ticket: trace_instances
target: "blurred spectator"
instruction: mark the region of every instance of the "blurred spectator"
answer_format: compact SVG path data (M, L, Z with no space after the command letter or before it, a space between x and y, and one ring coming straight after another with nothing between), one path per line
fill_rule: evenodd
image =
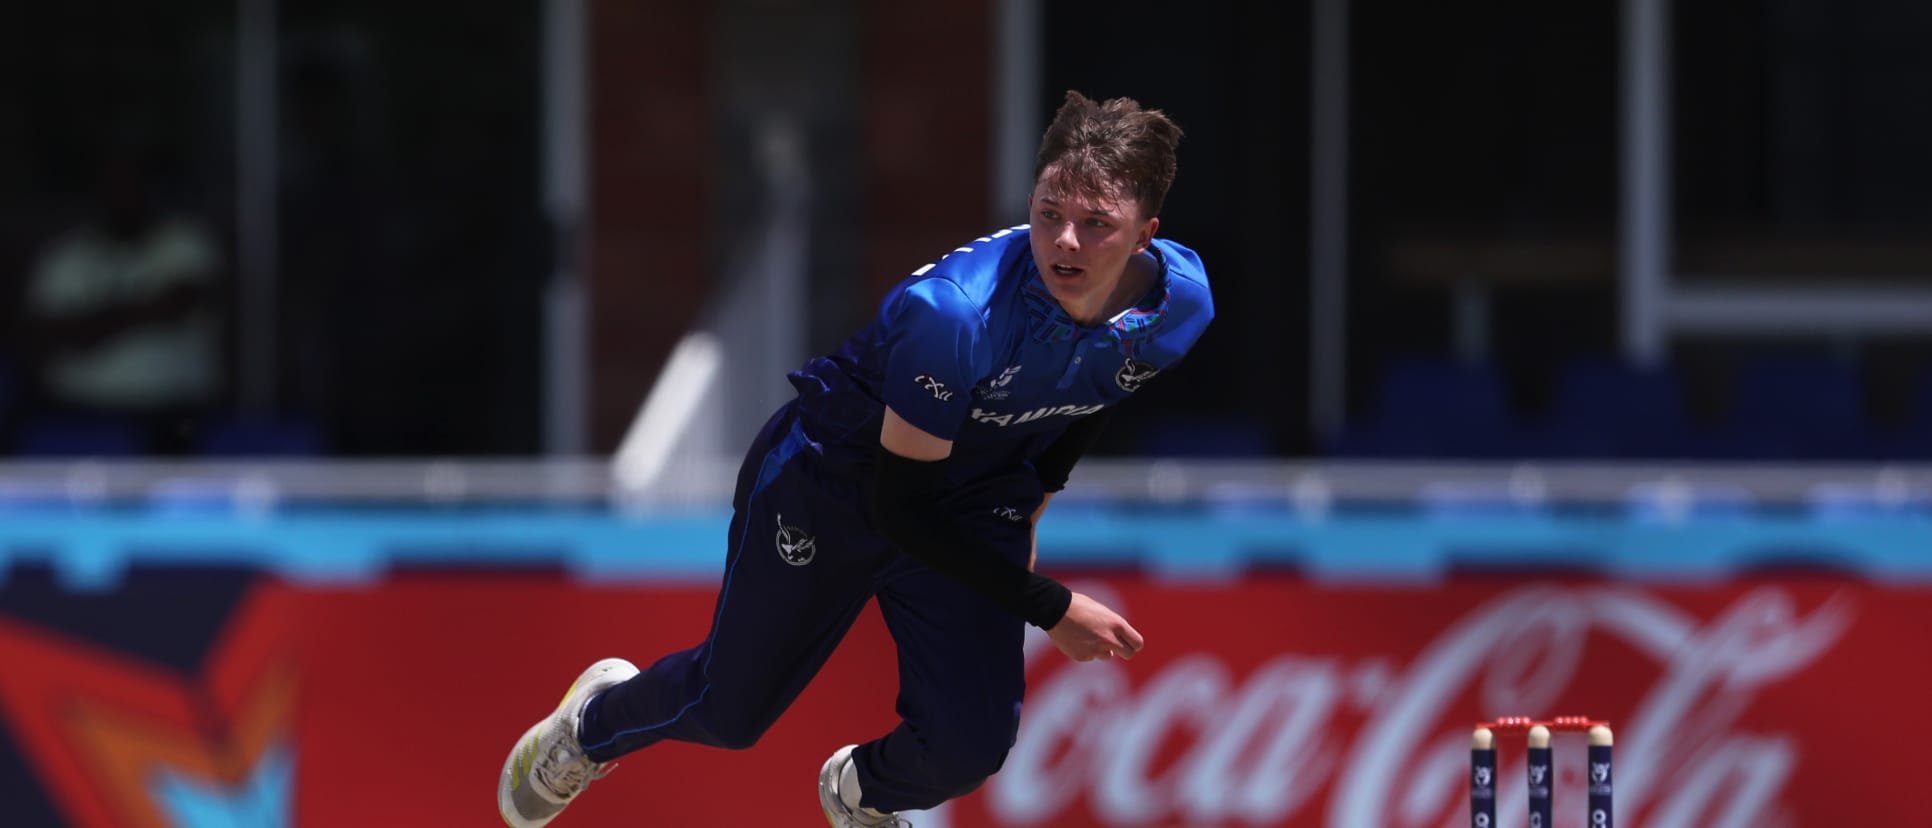
M126 424L149 451L176 452L188 446L195 422L217 405L224 385L222 263L217 238L197 218L161 210L155 199L153 156L125 147L106 152L99 167L92 214L42 247L26 283L22 321L31 364L35 421Z

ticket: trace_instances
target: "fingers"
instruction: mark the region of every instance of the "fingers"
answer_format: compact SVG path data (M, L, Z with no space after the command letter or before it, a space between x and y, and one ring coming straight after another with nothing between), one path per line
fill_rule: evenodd
M1131 641L1125 636L1120 636L1114 642L1104 641L1095 642L1092 649L1073 658L1081 662L1112 659L1131 660L1136 656L1141 648L1140 639L1136 635Z
M1076 662L1106 661L1114 658L1131 659L1132 654L1127 651L1125 645L1104 638L1093 641L1078 654L1067 653Z
M1125 660L1131 660L1144 646L1144 639L1134 628L1123 621L1112 633L1109 637L1114 640L1108 642L1108 650L1111 655Z
M1144 638L1130 625L1122 621L1119 625L1113 628L1096 643L1098 650L1091 658L1102 660L1117 658L1124 660L1132 660L1144 646Z
M1132 659L1132 655L1122 643L1103 641L1096 643L1096 649L1092 658L1096 660L1106 660L1117 658L1124 660Z
M1065 629L1057 627L1050 634L1066 656L1078 662L1116 659L1131 660L1145 647L1145 640L1138 630L1114 613L1097 604L1093 605L1100 610L1099 617L1087 618L1080 625L1063 625ZM1076 601L1086 597L1076 594Z

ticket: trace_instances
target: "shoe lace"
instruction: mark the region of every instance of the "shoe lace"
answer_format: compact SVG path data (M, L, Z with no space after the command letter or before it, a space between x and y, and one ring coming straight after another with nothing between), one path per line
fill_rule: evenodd
M581 753L572 750L565 744L559 743L551 746L547 762L539 762L533 770L533 776L560 799L567 800L573 798L593 781L606 777L616 766L616 762L596 763Z

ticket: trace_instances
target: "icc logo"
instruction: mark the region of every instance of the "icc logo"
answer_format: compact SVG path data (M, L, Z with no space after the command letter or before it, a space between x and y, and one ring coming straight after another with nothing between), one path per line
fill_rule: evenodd
M1604 783L1608 780L1610 773L1610 765L1607 763L1592 763L1590 773L1592 782L1598 784Z
M1474 770L1474 784L1480 787L1488 787L1492 784L1491 773L1491 768L1483 767Z
M778 530L776 541L778 553L785 562L793 566L802 566L810 563L816 554L815 539L798 528L784 525L781 514L778 518Z
M1530 767L1529 772L1531 780L1534 784L1540 785L1544 783L1547 777L1548 767L1544 765L1535 765Z
M974 393L978 398L986 400L996 400L1005 399L1013 393L1005 388L1022 368L1019 364L1005 369L996 377L986 381L984 387L974 389Z

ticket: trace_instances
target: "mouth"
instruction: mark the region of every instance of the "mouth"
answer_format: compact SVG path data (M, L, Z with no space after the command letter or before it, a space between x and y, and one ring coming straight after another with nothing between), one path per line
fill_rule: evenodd
M1073 278L1078 276L1085 272L1083 268L1067 265L1055 264L1050 267L1051 272L1055 275L1064 278Z

